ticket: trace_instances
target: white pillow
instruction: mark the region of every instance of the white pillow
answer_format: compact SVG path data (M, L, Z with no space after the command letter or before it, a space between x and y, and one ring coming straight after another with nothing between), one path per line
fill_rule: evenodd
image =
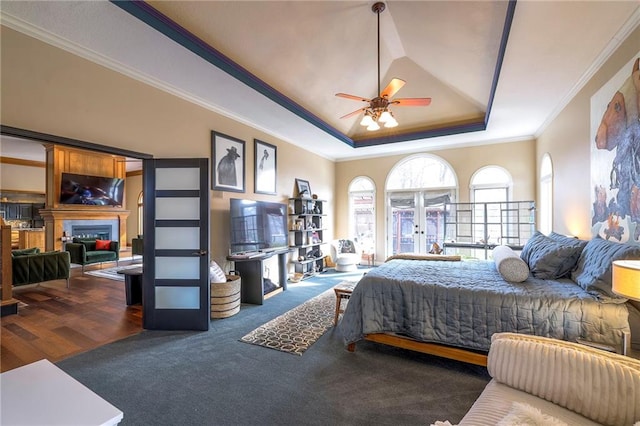
M567 423L549 415L543 413L537 408L522 402L514 402L509 413L495 426L521 426L525 425L530 426L567 426Z
M506 281L513 282L523 282L529 277L529 268L525 261L520 258L509 246L502 245L500 246L496 246L493 251L493 258L497 269L500 274Z
M226 276L224 272L215 261L211 261L210 266L210 282L213 283L223 283L227 281Z

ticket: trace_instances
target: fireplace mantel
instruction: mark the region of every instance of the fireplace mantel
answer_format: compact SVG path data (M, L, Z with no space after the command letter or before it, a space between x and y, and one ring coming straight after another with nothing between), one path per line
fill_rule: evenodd
M62 239L65 220L118 220L119 233L119 241L123 242L127 242L126 228L127 230L126 221L131 211L122 208L107 206L75 206L71 205L62 207L41 209L40 213L44 220L45 224L45 246L46 250L63 250L63 243ZM121 248L126 247L126 244L121 244Z

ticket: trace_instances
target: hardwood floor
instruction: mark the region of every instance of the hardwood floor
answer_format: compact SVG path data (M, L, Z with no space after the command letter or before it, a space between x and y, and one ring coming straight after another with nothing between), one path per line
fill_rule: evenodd
M0 371L4 372L41 359L46 359L55 362L71 356L138 333L142 331L142 305L127 306L125 302L124 282L82 274L81 268L73 268L71 273L70 288L66 289L66 280L49 281L36 285L21 286L14 289L14 297L20 301L17 315L11 315L0 318ZM102 268L116 266L114 262L103 264ZM99 264L84 270L100 269ZM120 262L121 266L131 262Z

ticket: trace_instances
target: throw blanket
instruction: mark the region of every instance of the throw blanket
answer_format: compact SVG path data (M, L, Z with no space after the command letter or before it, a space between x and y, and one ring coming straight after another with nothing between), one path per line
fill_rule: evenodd
M461 261L461 255L449 255L427 254L403 253L389 256L385 262L395 259L420 260L448 261Z
M629 331L627 305L612 300L604 304L569 279L545 280L530 278L520 283L511 283L504 281L491 261L444 262L395 259L373 269L364 276L355 288L340 324L346 343L356 342L367 334L388 332L400 334L420 341L439 343L470 349L485 351L489 350L491 336L497 332L514 332L574 341L578 338L620 347L623 333Z

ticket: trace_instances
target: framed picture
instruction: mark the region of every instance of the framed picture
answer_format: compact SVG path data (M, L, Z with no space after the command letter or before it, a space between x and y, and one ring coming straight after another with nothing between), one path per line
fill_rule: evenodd
M245 151L245 142L236 138L220 133L212 131L212 142L211 146L212 154L212 188L215 190L235 192L245 192L245 171L244 167Z
M277 173L277 147L273 145L254 139L254 193L276 195Z
M303 198L312 198L312 195L309 182L308 181L296 178L296 182L298 193L298 197Z

